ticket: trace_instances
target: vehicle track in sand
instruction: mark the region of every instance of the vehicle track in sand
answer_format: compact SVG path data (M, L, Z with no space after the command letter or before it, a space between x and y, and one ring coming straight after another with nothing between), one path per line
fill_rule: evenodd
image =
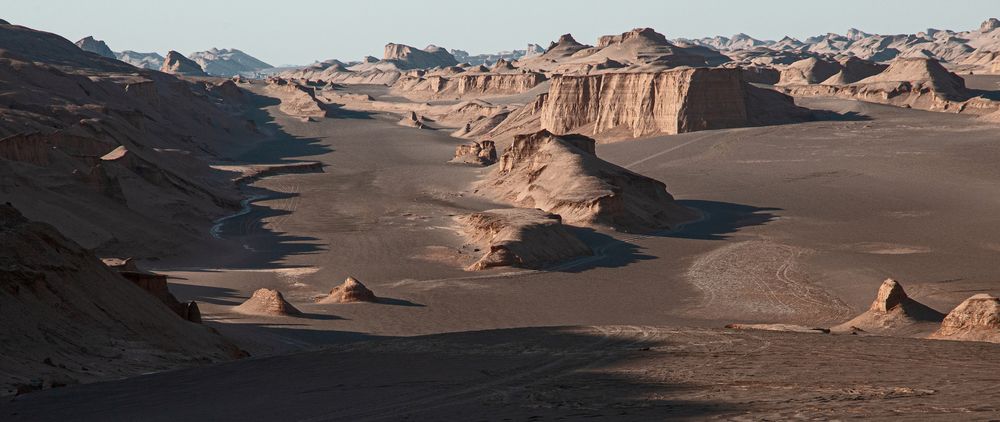
M483 400L507 390L524 388L534 384L550 381L577 371L595 367L617 358L623 353L634 351L636 344L649 342L659 335L660 330L654 327L625 325L623 326L592 326L585 329L588 334L598 334L596 340L582 348L576 348L572 352L557 354L555 358L544 363L519 370L494 380L479 383L472 387L451 391L420 395L393 402L384 406L361 409L348 409L304 419L300 422L318 422L338 420L348 420L359 422L402 418L442 408Z
M750 240L726 245L702 255L689 268L686 277L703 295L699 305L690 309L689 314L745 320L750 319L793 322L809 321L814 322L842 320L852 315L851 308L833 294L809 281L805 276L796 270L802 256L809 254L808 250L764 240Z

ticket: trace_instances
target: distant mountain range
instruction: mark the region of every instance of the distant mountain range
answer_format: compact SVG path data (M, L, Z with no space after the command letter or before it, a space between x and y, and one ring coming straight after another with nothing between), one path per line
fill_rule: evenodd
M239 75L251 75L264 70L273 68L273 66L237 49L221 49L213 48L206 51L192 53L186 57L198 64L204 72L210 75L229 77ZM145 53L128 50L117 52L112 51L105 42L89 36L76 42L77 46L84 50L110 58L114 58L140 68L160 70L165 60L164 56L154 52Z

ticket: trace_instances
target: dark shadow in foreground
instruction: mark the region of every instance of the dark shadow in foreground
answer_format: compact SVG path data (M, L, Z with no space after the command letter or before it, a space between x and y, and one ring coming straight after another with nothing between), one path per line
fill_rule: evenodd
M704 398L707 387L645 371L651 362L662 368L690 364L688 345L639 327L606 330L546 327L456 333L332 345L326 350L246 359L230 363L148 375L117 381L68 387L31 394L0 405L0 414L6 420L222 420L449 420L460 414L462 419L515 420L600 418L626 420L660 420L674 418L701 418L746 412L737 405ZM293 337L294 328L268 327L276 335ZM266 396L267 400L247 399Z

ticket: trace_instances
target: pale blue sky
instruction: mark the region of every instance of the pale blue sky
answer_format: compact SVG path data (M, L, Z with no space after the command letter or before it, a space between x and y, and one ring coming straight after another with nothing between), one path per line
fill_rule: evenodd
M306 64L318 59L336 58L354 60L366 55L380 56L385 42L396 42L422 47L431 44L466 50L474 54L521 48L532 42L545 46L563 33L571 33L581 42L593 44L599 35L625 32L634 27L651 26L669 38L726 35L743 32L762 39L777 39L787 34L799 38L829 32L842 33L851 27L874 33L914 33L930 27L963 30L976 28L985 18L1000 17L1000 0L833 0L829 1L783 0L713 0L659 1L600 0L546 1L541 0L319 1L315 0L277 1L246 0L241 2L202 0L149 1L133 0L3 0L0 17L11 22L59 34L73 41L88 35L105 40L113 50L157 51L162 54L171 48L185 54L214 47L238 48L272 64Z

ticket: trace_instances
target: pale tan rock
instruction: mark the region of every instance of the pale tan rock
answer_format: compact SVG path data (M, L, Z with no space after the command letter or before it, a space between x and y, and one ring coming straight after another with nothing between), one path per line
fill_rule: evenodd
M323 304L338 303L373 302L377 302L377 298L373 292L356 279L352 277L348 277L341 285L334 287L328 295L316 301Z
M880 334L917 334L928 329L927 323L935 323L940 321L944 318L943 314L908 297L903 288L898 282L892 279L886 279L880 286L876 298L867 311L849 321L832 328L832 332L841 333L852 332L859 329L865 332Z
M627 231L648 231L665 229L696 217L695 212L676 204L663 183L599 159L595 154L595 143L593 139L580 135L557 136L544 130L533 134L515 136L512 146L506 149L494 171L479 186L481 191L497 200L506 201L517 206L539 208L547 212L559 214L563 220L571 224L604 225Z
M574 257L591 255L593 251L564 227L560 217L535 208L510 208L508 209L497 209L474 213L459 219L465 224L463 228L467 238L486 252L479 260L466 269L473 271L478 271L501 266L514 266L528 268L538 268Z
M1000 102L977 96L966 88L962 78L944 68L937 60L925 58L900 58L893 61L887 69L875 75L847 85L793 85L780 87L783 92L796 96L828 96L854 99L876 103L941 112L964 113L976 115L986 115L1000 110Z
M661 72L643 73L619 72L580 76L554 76L540 114L541 127L557 134L580 132L582 127L590 135L609 140L623 139L658 134L673 134L703 130L792 122L810 118L804 110L794 106L791 98L772 91L751 86L744 82L739 69L680 68Z
M1000 298L982 293L973 296L965 300L947 315L942 322L939 329L928 338L939 339L1000 343Z
M329 114L325 104L317 98L313 88L280 78L272 78L268 80L267 90L278 98L281 102L278 109L291 116L309 119L320 119L328 116Z
M414 99L455 99L513 95L526 92L548 79L543 74L535 72L501 73L488 73L467 72L450 76L441 75L419 76L406 76L399 79L393 86L392 93Z
M166 56L160 70L165 73L188 76L208 76L197 63L175 51L171 50Z
M424 119L419 116L414 112L411 111L408 116L405 117L398 122L399 125L404 126L422 129L429 127L424 123Z
M255 291L252 296L243 303L233 308L234 312L252 315L273 316L292 316L299 315L302 313L285 299L281 292L273 289L262 288Z
M794 63L781 70L781 74L780 79L777 85L800 85L817 84L827 80L843 70L843 66L836 62L821 59L814 57L810 57Z
M449 162L454 163L473 164L486 166L494 164L498 159L494 141L484 140L477 142L475 141L470 144L466 144L457 146L454 158Z

